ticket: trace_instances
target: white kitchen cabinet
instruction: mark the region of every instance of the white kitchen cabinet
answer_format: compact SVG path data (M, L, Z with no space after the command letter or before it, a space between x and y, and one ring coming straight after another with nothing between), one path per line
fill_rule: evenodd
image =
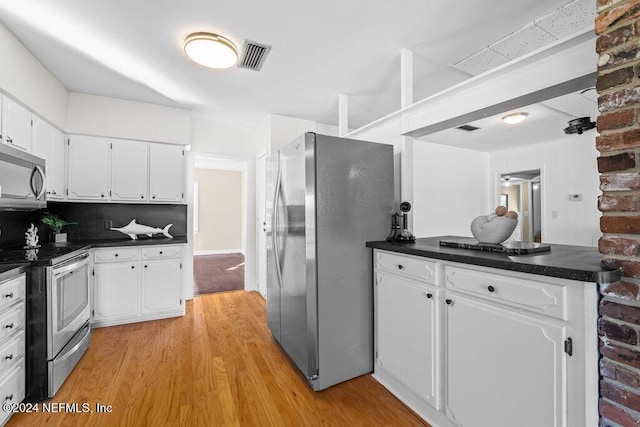
M106 138L73 135L68 138L68 200L88 200L105 201L109 200L111 164L110 140Z
M153 202L171 202L182 201L184 198L184 150L182 146L159 144L149 144L149 200Z
M566 374L566 354L563 350L563 343L566 337L566 329L564 325L520 313L467 297L446 294L446 340L447 416L459 426L490 427L518 425L524 427L553 426L566 426L567 403L565 389L568 385Z
M166 260L142 261L142 273L141 286L142 300L141 311L143 314L170 310L179 310L182 302L182 287L175 286L182 283L181 276L182 276L181 259L168 259Z
M65 171L66 147L63 133L42 119L34 115L33 117L32 138L32 154L38 157L45 159L46 187L46 196L48 200L59 200L64 199L65 187Z
M117 263L106 263L104 264L96 263L94 269L94 297L93 316L94 322L123 318L127 318L138 315L139 311L139 267L137 262L121 262Z
M130 247L100 248L94 250L94 310L93 327L109 326L184 315L182 255L184 245L152 245L154 246Z
M28 152L31 152L31 137L32 115L30 111L5 95L2 99L2 136L3 142Z
M597 284L534 275L375 250L375 284L374 319L376 346L374 377L430 424L442 427L480 427L543 426L570 427L597 426L598 377L597 360Z
M122 140L112 139L111 162L111 200L116 201L143 201L147 199L148 163L147 157L148 144L144 142L127 140Z
M383 369L423 399L438 408L436 361L438 356L436 352L437 324L436 309L437 291L432 287L388 273L378 272L376 278L376 322L377 338L376 369Z
M3 281L0 285L0 404L18 404L25 398L25 312L26 275L23 273L17 277ZM0 411L0 425L4 425L11 416L12 412Z

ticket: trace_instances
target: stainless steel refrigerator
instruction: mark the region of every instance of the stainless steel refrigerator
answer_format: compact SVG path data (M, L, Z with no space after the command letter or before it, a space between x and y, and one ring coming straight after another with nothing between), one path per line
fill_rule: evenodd
M275 339L316 391L372 371L373 365L373 293L371 252L364 246L367 240L383 240L388 235L393 207L394 174L392 146L310 133L306 133L271 156L267 164L266 214L267 252L267 295L268 325Z

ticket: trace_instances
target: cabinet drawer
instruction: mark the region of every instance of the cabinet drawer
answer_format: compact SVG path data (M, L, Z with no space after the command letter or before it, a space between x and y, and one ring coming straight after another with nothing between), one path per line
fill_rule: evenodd
M182 254L182 246L159 246L157 247L147 247L141 249L141 255L142 259L159 259L176 258L180 258Z
M436 284L436 262L427 261L423 258L406 255L397 255L386 252L376 251L376 268L408 276L432 284Z
M4 282L0 286L0 309L1 309L10 305L16 301L23 299L25 294L26 278L26 274L21 274L20 276L9 280Z
M20 329L24 329L24 306L25 305L21 304L8 311L0 317L0 340L3 340L7 337L11 336L16 330Z
M566 286L490 273L450 266L445 266L445 277L446 287L451 290L480 297L527 310L567 320L566 299Z
M108 262L129 261L138 259L138 248L110 248L108 249L96 249L94 253L94 258L96 263Z
M0 378L4 372L5 374L8 368L15 364L18 360L24 356L25 352L25 331L20 331L16 336L12 338L5 344L0 347Z
M23 357L17 364L0 382L0 404L11 403L21 403L25 396L25 362ZM0 411L0 420L4 421L9 418L11 414L4 411Z

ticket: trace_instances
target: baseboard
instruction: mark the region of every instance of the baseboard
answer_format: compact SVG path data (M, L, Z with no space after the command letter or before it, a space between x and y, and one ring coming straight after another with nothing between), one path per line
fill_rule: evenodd
M240 254L244 255L244 250L242 249L226 249L222 250L212 250L198 251L194 251L193 255L195 256L204 255L210 255L227 254L242 253Z

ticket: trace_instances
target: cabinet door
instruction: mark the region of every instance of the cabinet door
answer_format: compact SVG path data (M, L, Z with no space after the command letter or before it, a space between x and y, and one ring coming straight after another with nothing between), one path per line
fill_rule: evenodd
M377 364L383 369L423 399L438 408L436 363L437 353L436 292L421 284L395 276L378 272L376 280L377 311L376 316L377 344Z
M109 264L95 264L94 291L94 320L107 320L115 318L134 316L138 316L139 288L139 269L137 263L113 263Z
M142 284L141 288L142 296L142 302L141 313L150 313L162 311L179 309L182 302L182 276L181 261L178 259L168 259L170 260L147 261L142 262Z
M48 191L47 196L48 199L63 199L64 197L66 171L65 167L66 151L65 137L63 133L57 129L52 128L50 141L48 162L46 167L47 181L47 187Z
M447 415L459 425L467 427L513 427L566 426L566 356L563 350L565 327L555 322L541 320L492 305L461 297L448 295L446 299L447 337L447 365L446 372L447 394Z
M6 96L2 98L3 132L3 141L13 146L29 152L31 151L31 121L32 117L31 112Z
M33 116L33 125L31 129L31 133L32 149L31 153L36 156L45 159L46 163L45 165L47 173L48 172L49 165L50 143L52 126L37 116Z
M146 193L148 173L147 148L148 144L144 142L124 140L112 140L111 191L111 200L145 201L147 197Z
M68 199L108 200L109 196L110 178L110 141L105 138L73 135L69 139L68 147L69 173L69 186Z
M171 201L182 201L184 196L184 152L182 146L176 146L150 143L149 146L149 173L150 201L162 202Z

